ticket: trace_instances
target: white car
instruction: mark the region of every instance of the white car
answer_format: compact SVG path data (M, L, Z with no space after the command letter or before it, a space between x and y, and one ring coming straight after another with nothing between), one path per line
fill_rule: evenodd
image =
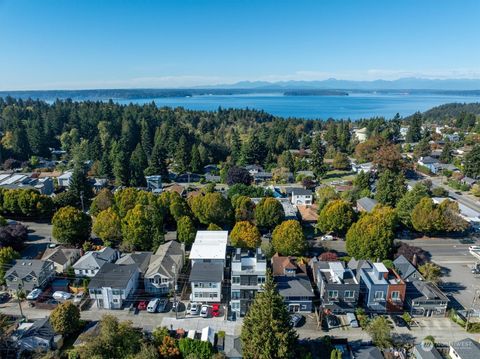
M208 305L202 305L200 313L201 317L206 318L210 317L212 312L212 306Z
M189 304L189 314L192 315L199 315L201 310L201 305L202 304L193 302Z
M469 251L480 251L480 246L476 245L471 245L473 246L469 246Z
M155 298L150 301L147 306L147 312L154 313L157 311L157 308L159 304L160 300L161 299Z
M57 300L67 300L71 298L73 294L62 291L57 291L53 293L52 297Z
M331 241L335 238L331 235L325 235L321 237L321 240L324 241Z
M41 295L42 291L42 290L38 288L34 288L27 296L27 300L35 300Z

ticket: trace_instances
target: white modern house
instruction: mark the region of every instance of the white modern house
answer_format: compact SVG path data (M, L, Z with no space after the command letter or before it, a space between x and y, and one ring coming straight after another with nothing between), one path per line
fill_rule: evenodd
M98 308L109 309L121 309L125 299L132 295L137 288L139 283L140 271L137 265L135 264L124 265L112 263L105 263L102 267L90 282L88 286L90 298L96 301Z
M94 277L103 266L107 263L112 263L116 261L120 256L118 251L109 247L105 247L98 251L88 251L72 266L77 277Z
M73 174L73 172L72 171L69 171L65 172L57 178L59 188L60 187L67 187L67 189L70 185L70 181Z
M226 250L228 238L228 231L197 231L196 237L191 249L189 258L191 261L191 267L190 280L192 292L192 300L203 302L221 302L222 284L224 277L224 272L226 257Z
M231 284L231 300L230 302L231 310L237 313L237 316L244 316L253 302L257 292L261 291L266 279L266 258L260 248L253 250L237 248L232 259Z

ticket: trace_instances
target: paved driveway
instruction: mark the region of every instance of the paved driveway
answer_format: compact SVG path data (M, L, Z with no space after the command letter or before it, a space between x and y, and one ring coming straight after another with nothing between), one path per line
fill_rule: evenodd
M52 226L50 223L28 222L23 221L22 223L28 227L29 231L28 235L28 239L25 243L25 248L21 253L22 257L28 257L35 258L39 255L43 254L49 243L54 242L52 235Z

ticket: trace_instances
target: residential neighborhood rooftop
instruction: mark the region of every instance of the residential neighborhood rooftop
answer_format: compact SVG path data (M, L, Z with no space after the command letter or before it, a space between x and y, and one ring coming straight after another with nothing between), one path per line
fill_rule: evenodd
M228 231L197 231L196 237L191 249L189 258L194 260L195 259L224 259L226 255L226 249L228 238Z

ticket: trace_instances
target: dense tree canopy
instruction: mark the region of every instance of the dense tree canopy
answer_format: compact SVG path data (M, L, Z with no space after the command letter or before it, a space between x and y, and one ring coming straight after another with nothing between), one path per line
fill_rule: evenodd
M255 218L256 222L259 227L271 230L277 225L281 223L285 217L284 209L281 203L277 199L270 197L262 198L255 208Z
M80 245L90 238L92 224L92 220L88 215L73 207L63 207L58 210L53 217L52 222L53 227L52 231L53 237L61 243L76 245Z
M389 258L393 248L394 233L393 229L396 223L396 218L395 211L388 207L377 207L370 213L365 214L355 223L349 229L346 236L346 248L349 255L358 259L383 260Z
M121 224L121 220L117 213L111 208L108 208L98 213L99 214L94 218L93 225L93 232L103 241L106 246L110 246L121 241L122 237Z
M351 204L343 200L335 200L328 203L322 210L319 215L318 220L317 227L324 233L334 233L340 235L344 235L350 227L354 220L355 216Z
M259 230L255 225L248 221L240 221L236 223L231 232L230 235L231 242L234 247L247 248L256 248L260 246L261 242L261 235Z
M301 226L299 222L295 220L287 220L278 225L273 232L272 237L272 243L274 250L278 253L282 255L289 256L298 256L303 254L307 247L306 240Z
M59 304L51 313L49 319L53 328L55 332L67 336L75 333L80 327L80 311L76 305L69 301Z

